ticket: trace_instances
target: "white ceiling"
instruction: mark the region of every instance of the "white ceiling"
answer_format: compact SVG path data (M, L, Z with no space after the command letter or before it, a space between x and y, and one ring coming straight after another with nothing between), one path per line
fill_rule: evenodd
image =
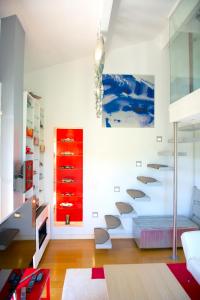
M155 37L159 35L168 23L168 16L171 10L177 2L177 0L121 0L117 8L111 24L112 27L111 42L113 48L117 48L126 46L154 39Z
M98 0L0 0L0 17L16 14L19 18L26 33L26 55L25 59L26 65L26 69L30 70L52 65L66 61L72 60L89 55L94 51L98 22Z
M104 0L0 0L0 18L14 14L18 16L26 33L26 41L25 58L26 70L32 70L76 59L93 54L95 46L101 6ZM113 0L113 10L111 17L109 37L111 42L109 47L121 47L137 43L155 38L166 25L168 13L177 0Z

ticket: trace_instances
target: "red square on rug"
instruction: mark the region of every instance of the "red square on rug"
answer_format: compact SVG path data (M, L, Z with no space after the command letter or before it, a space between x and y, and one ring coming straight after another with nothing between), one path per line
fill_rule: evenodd
M172 264L166 264L174 275L185 290L188 295L191 299L192 300L199 300L200 298L200 286L187 269L185 263L176 263Z
M104 272L104 268L102 267L100 268L92 268L92 274L91 279L104 279L105 277Z

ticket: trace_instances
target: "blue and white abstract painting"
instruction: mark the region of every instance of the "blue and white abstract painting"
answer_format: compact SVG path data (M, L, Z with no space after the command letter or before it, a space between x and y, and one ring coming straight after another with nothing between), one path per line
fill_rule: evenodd
M103 108L102 117L103 127L132 127L139 128L150 127L154 127L154 76L140 75L123 75L107 74L103 74L103 86L104 90L103 95Z

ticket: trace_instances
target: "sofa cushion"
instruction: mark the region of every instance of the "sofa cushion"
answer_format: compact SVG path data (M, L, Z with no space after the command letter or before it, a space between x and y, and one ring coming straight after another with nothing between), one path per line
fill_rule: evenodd
M197 282L200 284L200 258L192 258L188 260L187 264L187 268L191 273Z
M200 230L195 230L197 231L184 232L181 236L181 237L183 248L187 263L191 259L200 259L200 253L199 249L200 241Z

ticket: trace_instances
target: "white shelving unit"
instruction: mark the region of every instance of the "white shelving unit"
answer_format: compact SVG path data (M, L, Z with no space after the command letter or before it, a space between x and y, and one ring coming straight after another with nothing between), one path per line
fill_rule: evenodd
M36 251L33 257L33 265L36 269L50 239L50 216L49 205L44 203L44 154L45 150L44 141L44 117L43 100L39 97L32 94L33 93L24 92L24 150L24 161L32 161L33 165L33 178L32 187L25 192L24 197L24 201L29 198L35 199L38 209L36 212Z
M24 91L24 133L26 137L25 140L25 146L24 144L25 154L24 161L29 161L29 160L33 161L33 187L25 192L25 199L33 196L36 200L37 205L40 206L44 203L44 194L43 196L44 184L43 182L44 178L44 172L43 174L44 166L44 153L45 149L44 142L44 115L43 102L42 98L34 95Z
M44 153L45 149L44 142L44 110L42 106L40 108L40 133L39 137L40 151L39 171L39 197L41 202L44 203Z

